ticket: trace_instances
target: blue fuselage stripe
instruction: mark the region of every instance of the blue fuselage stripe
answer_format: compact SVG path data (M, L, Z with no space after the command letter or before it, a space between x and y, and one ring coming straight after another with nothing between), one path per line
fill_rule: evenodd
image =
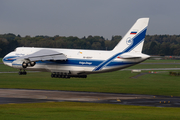
M93 67L98 66L101 62L102 64L103 60L93 60L89 59L83 60L85 59L69 59L65 61L37 61L36 64L40 64L53 65L60 65L73 66L88 67ZM116 61L112 61L111 63L106 66L109 67L115 67L123 65L131 64L135 64L132 62L128 62ZM16 56L11 56L13 57L8 57L3 59L4 62L7 63L11 63L15 60L17 60L12 58L19 58ZM15 64L17 63L13 64L15 63L12 64L15 65L21 66L21 64Z

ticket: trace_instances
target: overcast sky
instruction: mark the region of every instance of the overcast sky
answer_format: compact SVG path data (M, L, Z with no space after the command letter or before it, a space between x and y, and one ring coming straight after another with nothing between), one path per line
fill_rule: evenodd
M62 36L76 36L80 38L84 36L94 35L102 36L107 39L111 39L111 37L115 35L119 35L124 36L124 35L139 17L150 17L150 22L148 27L147 34L151 35L158 34L167 34L174 35L172 34L180 35L180 0L0 0L0 34L10 33L19 34L22 36L31 35L29 36L44 35L53 36L57 35Z

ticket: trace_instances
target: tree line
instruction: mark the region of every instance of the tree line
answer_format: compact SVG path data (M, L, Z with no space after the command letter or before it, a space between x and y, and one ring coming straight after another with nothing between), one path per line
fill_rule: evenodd
M84 37L80 38L72 36L66 37L57 35L53 37L47 36L37 36L33 37L29 36L22 37L19 35L17 35L10 33L6 34L4 34L0 35L0 57L3 57L8 53L12 51L17 47L23 47L21 46L28 47L35 47L54 48L61 48L80 49L84 49L103 50L112 50L122 38L121 36L112 36L111 40L108 40L101 36L92 36ZM151 55L172 55L176 56L180 55L180 35L147 35L145 39L143 50L143 53Z

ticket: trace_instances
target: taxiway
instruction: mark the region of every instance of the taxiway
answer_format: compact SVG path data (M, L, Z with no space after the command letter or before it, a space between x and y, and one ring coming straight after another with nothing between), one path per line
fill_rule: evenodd
M129 94L109 93L104 93L88 92L84 92L64 91L44 90L37 90L19 89L0 89L0 104L8 104L21 103L50 102L54 101L59 102L64 101L77 102L81 102L100 103L119 104L131 105L148 106L167 107L180 107L180 97L168 96L159 96L147 95Z

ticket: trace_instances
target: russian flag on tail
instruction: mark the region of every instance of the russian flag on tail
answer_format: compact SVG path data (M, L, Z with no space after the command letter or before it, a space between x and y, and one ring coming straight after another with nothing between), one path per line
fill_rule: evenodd
M137 31L133 31L129 34L133 34L133 35L137 34Z

